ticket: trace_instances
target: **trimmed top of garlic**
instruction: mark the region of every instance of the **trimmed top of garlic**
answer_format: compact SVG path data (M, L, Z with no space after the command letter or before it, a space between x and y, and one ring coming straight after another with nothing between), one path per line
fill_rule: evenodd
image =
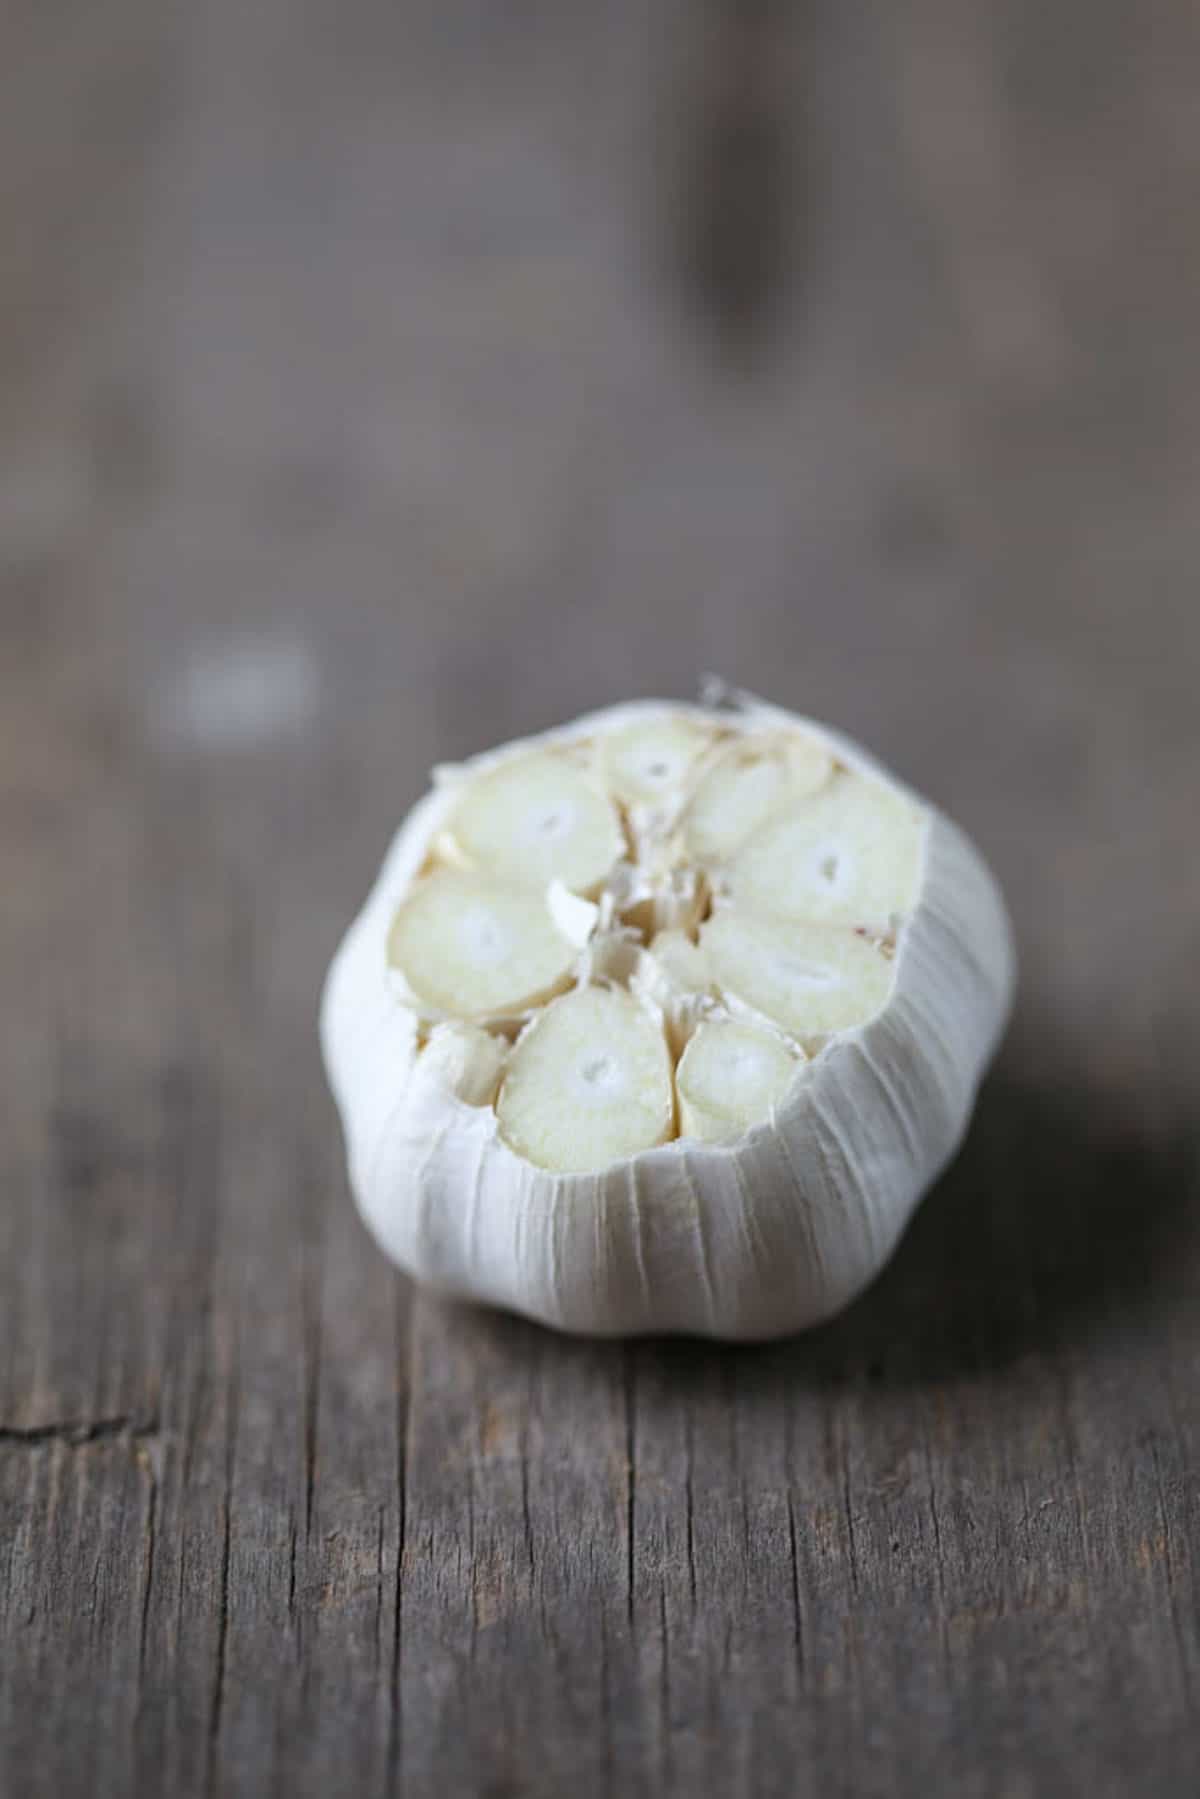
M805 1156L821 1163L807 1186L868 1191L845 1140L831 1163L826 1087L859 1086L851 1133L868 1159L885 1110L903 1114L910 1080L900 1058L893 1081L870 1045L899 1034L926 1060L924 1104L941 1108L935 1143L914 1152L922 1129L904 1118L904 1207L956 1137L1006 1009L1013 957L1002 906L979 859L948 824L855 748L822 727L743 698L731 709L647 702L614 709L437 773L435 790L410 816L332 970L322 1016L327 1062L347 1127L352 1176L363 1211L397 1259L429 1278L583 1329L626 1328L627 1301L601 1316L563 1304L571 1283L555 1239L584 1190L606 1212L619 1189L631 1196L643 1294L635 1326L764 1334L742 1317L719 1326L710 1268L690 1299L658 1305L645 1269L647 1213L680 1251L705 1207L694 1171L766 1214L777 1198L746 1199L748 1170L765 1156L776 1165L774 1186L796 1185ZM502 1226L477 1209L507 1186L527 1232L539 1218L535 1274L481 1258L483 1237ZM941 970L913 926L942 912L954 943ZM889 1232L863 1218L851 1262L870 1265ZM955 981L965 960L974 970L959 996L971 1022L954 1045ZM407 1169L411 1200L395 1186Z
M926 815L911 799L842 761L809 727L771 726L678 707L647 709L535 749L524 745L455 774L439 830L395 910L388 939L388 959L422 1028L451 1017L482 1024L504 1051L495 1109L501 1137L519 1156L558 1172L591 1170L676 1138L734 1139L768 1115L827 1042L877 1013L891 989L896 937L918 889ZM701 1019L756 1026L765 1052L748 1059L743 1038L716 1032L708 1041L739 1060L739 1103L698 1116L676 1093L676 1067ZM659 1045L662 1097L640 1104L650 1044Z

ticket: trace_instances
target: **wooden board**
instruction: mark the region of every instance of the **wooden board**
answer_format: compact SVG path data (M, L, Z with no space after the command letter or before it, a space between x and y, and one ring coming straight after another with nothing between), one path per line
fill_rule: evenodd
M0 1791L14 1795L640 1794L1191 1795L1200 1753L1200 989L1199 676L1200 672L1200 38L1186 0L1129 8L984 0L851 7L383 0L19 1L5 18L0 145ZM834 1326L768 1349L581 1343L414 1295L372 1249L350 1206L314 1035L324 965L428 766L631 693L689 695L710 668L860 734L976 833L1009 889L1022 947L1022 1004L969 1142L874 1289Z

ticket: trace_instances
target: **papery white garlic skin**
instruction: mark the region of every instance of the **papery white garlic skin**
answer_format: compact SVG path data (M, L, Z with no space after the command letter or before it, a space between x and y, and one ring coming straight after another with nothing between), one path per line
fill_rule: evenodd
M959 830L840 733L741 695L734 711L650 701L616 707L446 771L403 823L366 904L333 960L322 1004L322 1049L345 1132L352 1189L367 1224L392 1260L434 1288L499 1305L564 1330L600 1335L682 1332L727 1339L764 1339L815 1324L839 1311L877 1274L892 1252L917 1202L959 1146L981 1077L1008 1020L1015 970L1011 931L1001 895L982 858ZM676 1137L590 1173L555 1173L517 1154L502 1135L493 1103L506 1050L469 1021L428 1024L386 951L396 915L450 819L463 783L532 751L608 741L633 832L662 822L665 801L640 797L658 775L658 756L639 764L638 725L662 731L663 756L683 754L691 729L800 733L844 770L856 771L920 807L923 823L916 898L897 930L888 993L869 1020L798 1051L795 1078L766 1119L725 1140ZM676 970L690 971L695 945L675 930L669 895L659 915L673 952L652 968L634 943L624 947L630 992L668 1012ZM549 914L577 945L587 929L593 887L585 903L553 883ZM711 1002L695 994L666 1020L687 1034Z

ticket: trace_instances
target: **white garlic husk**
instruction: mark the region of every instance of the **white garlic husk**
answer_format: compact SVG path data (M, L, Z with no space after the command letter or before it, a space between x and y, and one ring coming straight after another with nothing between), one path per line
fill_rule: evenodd
M742 694L722 706L641 702L609 709L445 771L400 828L366 904L337 952L325 986L321 1025L326 1069L343 1120L352 1192L383 1251L420 1281L578 1333L606 1335L676 1332L747 1341L786 1334L829 1318L854 1298L885 1264L920 1198L956 1151L1009 1012L1016 964L1003 897L980 855L954 825L837 732ZM610 885L581 854L575 892L553 877L543 885L547 917L568 945L563 982L552 954L535 972L555 974L554 992L611 991L661 1031L668 1069L678 1066L696 1032L725 1024L689 1062L703 1073L726 1039L744 1056L759 1042L773 1084L766 1116L725 1136L705 1092L662 1113L657 1062L634 1099L665 1140L579 1172L560 1172L514 1150L500 1125L512 1066L546 1014L547 996L478 1016L451 1016L421 996L388 955L396 918L433 863L456 868L463 858L446 836L470 785L548 749L611 787L625 833ZM836 806L821 782L853 781L854 829L869 832L895 805L913 821L910 903L886 918L886 895L860 879L864 913L851 945L834 885L811 927L794 923L807 901L781 894L782 917L753 915L767 955L793 931L818 945L837 931L847 959L879 956L870 1015L843 1028L803 1030L803 1013L764 1017L762 982L726 992L711 970L738 914L739 885L771 911L772 829L783 847ZM722 811L731 759L760 747L785 767L756 770L746 795L754 842L722 857L722 832L737 838L739 810ZM717 855L698 879L686 864L689 831ZM779 781L804 813L798 826L770 810ZM642 725L662 744L642 769L629 759ZM471 815L472 844L493 829ZM713 768L703 807L688 808ZM506 847L505 881L520 874ZM700 890L716 924L701 923ZM698 1134L678 1136L682 1115Z

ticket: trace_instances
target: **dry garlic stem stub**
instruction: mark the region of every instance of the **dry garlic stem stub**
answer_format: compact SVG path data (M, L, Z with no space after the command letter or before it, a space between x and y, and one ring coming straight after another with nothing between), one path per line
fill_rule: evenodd
M444 771L401 828L370 896L333 961L322 1006L324 1056L345 1129L352 1187L366 1221L392 1259L432 1286L505 1306L561 1328L598 1335L674 1331L740 1339L771 1337L821 1321L844 1306L886 1262L920 1196L955 1151L1008 1013L1015 969L1003 899L979 854L953 825L835 732L744 696L718 707L646 702L607 710Z

